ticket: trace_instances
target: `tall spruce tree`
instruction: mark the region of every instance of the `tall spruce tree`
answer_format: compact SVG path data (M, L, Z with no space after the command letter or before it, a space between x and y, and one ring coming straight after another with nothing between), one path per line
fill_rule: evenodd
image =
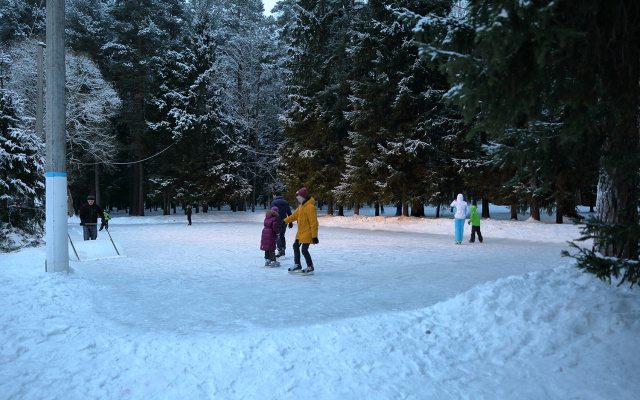
M405 1L384 1L374 0L367 3L368 15L356 29L350 52L353 56L352 102L353 110L347 114L352 123L351 144L348 148L348 164L342 183L349 183L354 195L363 196L367 191L385 201L392 201L402 204L404 216L409 214L409 203L412 207L412 215L421 216L424 202L440 202L446 162L444 150L446 136L453 135L464 136L463 123L456 110L442 102L442 96L449 88L444 76L429 69L426 61L420 60L414 42L411 23L398 21L392 9L404 6L413 8L422 12L432 11L441 14L448 13L449 3L444 1L415 2Z
M234 0L220 5L221 25L218 31L220 55L218 62L218 81L223 86L222 97L227 127L225 134L229 141L244 151L235 159L241 163L237 173L249 182L251 197L248 202L253 212L259 199L265 200L264 193L275 171L274 148L270 141L274 127L267 124L269 92L273 91L272 80L274 73L272 65L274 61L269 54L273 39L273 26L264 15L262 2L258 0Z
M296 15L282 32L289 32L289 60L286 64L288 74L285 89L292 105L286 112L284 118L285 141L280 152L283 168L282 179L290 189L306 186L315 196L329 201L329 213L333 213L334 189L339 182L344 163L344 145L349 129L344 113L349 110L349 93L350 58L346 53L349 37L349 25L351 20L352 2L347 0L301 0L295 5Z
M143 159L154 154L148 150L155 150L154 140L147 126L147 103L154 86L160 84L157 73L159 64L163 57L164 52L175 48L182 38L181 25L185 3L178 0L158 2L147 0L132 1L126 0L117 0L109 4L109 16L113 21L110 31L113 35L112 39L102 47L108 59L107 69L119 92L123 102L123 113L117 130L127 143L129 154L131 178L130 203L130 215L144 215L145 201L144 183L145 179Z

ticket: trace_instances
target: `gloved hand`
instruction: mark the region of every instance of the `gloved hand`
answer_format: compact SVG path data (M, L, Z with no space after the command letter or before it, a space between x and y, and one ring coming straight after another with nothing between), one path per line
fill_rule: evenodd
M471 223L470 219L467 224L470 225Z
M319 242L318 238L316 237L314 238L312 238L313 244L318 244Z
M80 222L80 225L83 226L84 224L84 222Z
M280 234L277 234L276 237L276 241L280 240Z
M293 228L293 224L291 221L288 225L288 226L290 229Z

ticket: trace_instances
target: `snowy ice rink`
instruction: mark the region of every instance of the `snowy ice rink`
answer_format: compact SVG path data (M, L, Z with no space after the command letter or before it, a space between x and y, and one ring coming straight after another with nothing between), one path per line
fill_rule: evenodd
M83 260L70 262L71 273L44 273L45 247L0 255L1 334L0 349L0 399L502 399L633 399L640 390L636 372L640 364L640 290L611 286L570 266L572 260L559 256L567 241L578 237L577 226L530 221L507 221L497 208L494 219L482 220L483 244L467 242L470 230L466 224L465 241L460 247L453 244L453 219L445 212L442 219L356 216L320 218L319 244L310 248L316 270L313 276L289 275L285 269L294 262L291 246L297 227L287 230L288 253L280 268L266 268L259 245L264 212L214 212L193 214L193 226L187 226L185 215L134 217L113 213L109 231L122 254L118 257L105 230L95 243L83 243L78 218L70 219L69 232Z

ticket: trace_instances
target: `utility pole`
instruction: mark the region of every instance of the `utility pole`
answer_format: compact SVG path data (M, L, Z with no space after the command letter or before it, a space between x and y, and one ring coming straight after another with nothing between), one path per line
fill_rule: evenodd
M39 138L44 138L44 94L43 87L44 77L43 55L46 44L41 42L37 46L37 91L36 114L36 133Z
M46 107L47 111L46 124L46 256L45 271L50 272L69 271L67 205L66 140L66 104L65 81L65 45L64 41L65 27L65 0L48 0L46 4L46 43L47 47L46 58L47 75L46 84Z

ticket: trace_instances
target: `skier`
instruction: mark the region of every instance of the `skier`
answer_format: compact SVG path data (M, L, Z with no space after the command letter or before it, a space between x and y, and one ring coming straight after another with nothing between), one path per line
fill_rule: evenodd
M265 251L265 266L270 267L279 267L280 263L276 259L275 253L277 238L280 232L279 229L278 207L273 207L269 210L267 210L264 221L264 227L262 232L260 249Z
M103 211L99 205L95 203L95 196L89 195L87 198L87 203L83 204L80 210L80 225L83 226L83 232L84 240L96 240L98 231L97 226L97 219L99 216L104 223L104 216Z
M471 237L469 241L471 243L475 243L475 234L477 233L480 244L484 241L480 229L480 216L475 205L472 205L470 208L471 212L470 217L468 224L472 225Z
M277 251L276 258L285 256L286 244L285 234L287 225L283 220L291 214L291 209L289 204L282 196L281 192L277 191L278 192L274 192L271 207L277 207L279 211L279 228L280 234L277 243ZM289 226L291 229L294 225L290 222Z
M469 213L468 204L464 200L462 194L458 194L457 199L451 203L451 207L456 207L456 212L454 216L455 220L455 244L461 244L463 239L464 224L466 217Z
M296 198L300 204L290 216L284 219L284 223L291 223L298 220L298 229L293 247L294 253L294 266L288 269L288 273L301 273L304 275L314 275L314 268L312 260L308 250L310 243L318 244L318 228L317 211L315 205L315 200L307 194L307 189L303 187L296 192ZM306 262L307 267L302 269L300 261L300 250L301 250Z

